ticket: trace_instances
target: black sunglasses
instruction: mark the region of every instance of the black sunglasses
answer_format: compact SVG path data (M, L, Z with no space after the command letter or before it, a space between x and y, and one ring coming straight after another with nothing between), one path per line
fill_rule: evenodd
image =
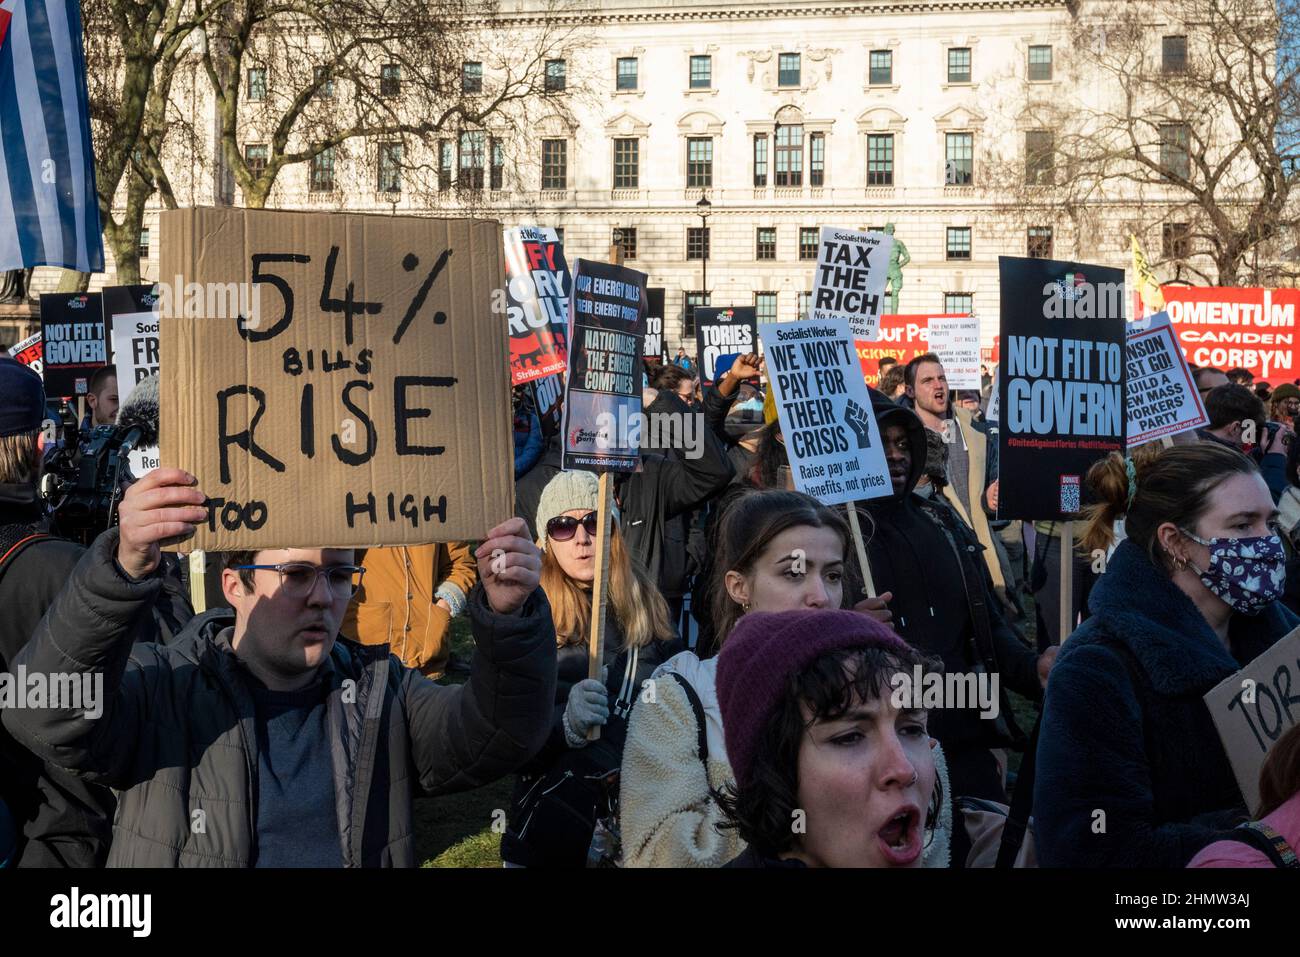
M576 534L577 527L580 523L590 537L595 538L597 534L598 524L597 512L593 511L586 514L580 519L566 515L561 515L549 520L546 527L548 538L562 542L571 540Z

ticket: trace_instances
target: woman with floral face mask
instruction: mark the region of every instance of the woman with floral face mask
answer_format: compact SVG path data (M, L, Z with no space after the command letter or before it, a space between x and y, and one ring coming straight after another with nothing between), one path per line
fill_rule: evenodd
M1104 556L1114 521L1123 516L1127 538L1114 550L1088 600L1090 616L1065 643L1049 679L1038 748L1034 812L1039 860L1045 866L1180 867L1247 817L1235 778L1202 696L1296 627L1300 620L1278 601L1285 583L1285 555L1271 495L1255 464L1236 451L1212 442L1139 452L1136 463L1113 454L1092 467L1087 478L1099 504L1091 506L1083 548Z

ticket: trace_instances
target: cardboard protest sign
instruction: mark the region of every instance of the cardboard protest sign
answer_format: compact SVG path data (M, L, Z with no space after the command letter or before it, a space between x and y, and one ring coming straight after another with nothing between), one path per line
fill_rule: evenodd
M1300 717L1300 628L1278 641L1244 668L1215 686L1204 697L1248 808L1253 813L1259 803L1259 771L1271 747Z
M492 316L492 293L503 284L499 224L486 221L231 209L188 209L162 212L161 275L161 451L163 464L192 472L209 498L210 516L190 546L208 550L413 544L478 538L514 512L508 346Z
M715 369L719 359L725 356L737 356L755 351L757 319L756 307L699 307L695 309L697 350L701 383L711 385L721 374Z
M116 367L120 395L124 399L135 383L159 371L157 290L154 285L108 286L103 291L103 306L105 322L108 331L111 361Z
M1083 478L1091 465L1111 451L1124 452L1126 396L1124 285L1122 270L1050 260L1000 257L1001 305L1000 434L1000 484L998 518L1066 521L1080 510Z
M591 471L635 471L639 463L643 344L647 303L645 274L625 267L579 259L576 264L571 302L572 351L564 401L564 444L561 468Z
M844 321L761 324L759 334L764 347L769 385L774 397L796 488L827 505L832 505L890 495L893 491L878 426L854 350L852 334Z
M9 348L9 355L17 361L30 367L39 374L43 369L43 350L41 333L37 332Z
M820 245L808 318L815 321L842 320L847 323L854 338L873 341L877 336L893 238L884 232L863 232L822 226Z
M647 292L648 313L647 318L647 328L643 353L646 358L655 358L666 362L667 353L664 332L665 289L661 287L648 287Z
M55 293L40 295L43 351L43 375L46 395L62 397L87 395L89 380L93 373L108 362L105 341L101 293Z
M1162 292L1171 322L1186 356L1194 365L1215 367L1225 371L1238 367L1249 369L1257 381L1288 382L1298 376L1296 315L1300 300L1300 290L1286 289L1163 286Z
M1208 420L1189 368L1174 335L1167 313L1160 312L1145 320L1129 323L1126 353L1128 385L1127 445L1131 448L1166 436L1170 437L1208 424Z
M929 320L928 327L930 351L941 359L948 386L952 389L981 389L981 377L980 324L979 319L973 316L933 317Z
M563 371L567 361L567 330L570 281L562 247L554 228L518 227L504 229L505 260L507 272L506 309L510 340L511 383L516 385Z

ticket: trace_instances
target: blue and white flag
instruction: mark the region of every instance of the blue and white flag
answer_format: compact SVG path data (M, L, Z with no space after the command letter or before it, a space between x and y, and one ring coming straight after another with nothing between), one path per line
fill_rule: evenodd
M0 8L10 16L0 41L0 270L46 265L61 266L85 272L103 272L105 267L95 179L79 4L73 0L0 0Z

